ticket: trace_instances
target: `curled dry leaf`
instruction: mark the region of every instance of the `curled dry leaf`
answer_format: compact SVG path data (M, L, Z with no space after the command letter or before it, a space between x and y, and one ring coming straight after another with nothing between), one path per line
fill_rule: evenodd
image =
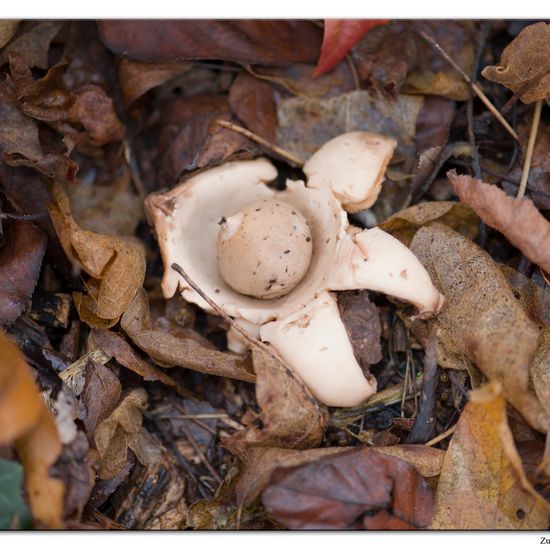
M312 62L316 60L321 44L321 31L311 22L304 20L220 20L118 20L100 21L99 26L102 39L106 46L114 52L141 61L160 61L202 59L210 60L215 59L252 64L283 65L291 63Z
M50 477L49 470L59 456L62 446L57 432L56 425L40 395L27 365L20 351L1 330L0 332L0 445L14 444L25 471L26 485L33 518L39 526L50 528L61 528L62 524L64 486L61 481Z
M152 89L188 71L193 66L189 63L176 61L155 62L157 63L134 61L127 58L123 58L120 62L118 68L118 75L126 107L130 107L136 100Z
M413 323L411 328L420 340L425 340L430 330L435 330L438 341L438 363L444 367L465 364L466 358L473 362L490 380L497 380L502 383L504 395L535 429L544 433L548 428L548 417L536 398L528 392L529 360L537 346L539 331L537 326L526 314L516 298L506 278L492 258L474 243L444 225L435 224L418 230L411 244L411 249L422 263L437 287L447 297L447 304L438 317L425 323Z
M348 54L355 44L357 44L365 34L375 27L387 23L387 20L340 19L341 20L327 19L324 22L324 29L323 40L319 59L313 75L315 78L332 69Z
M543 99L550 94L550 24L539 22L524 28L512 42L505 48L497 65L488 66L483 69L482 75L486 78L504 85L518 95L524 103L531 103Z
M262 499L265 507L275 519L290 529L411 529L427 527L432 519L433 493L426 482L413 467L401 459L381 453L369 448L358 448L333 456L325 457L297 467L279 468L272 475L269 487L264 491Z
M479 221L473 210L466 205L449 201L436 201L417 204L394 214L378 226L389 233L408 247L418 229L434 222L438 222L450 227L471 239L476 238Z
M0 79L0 118L3 122L0 126L0 152L5 162L11 166L28 166L37 170L43 174L59 181L73 181L78 166L65 154L49 153L44 155L39 139L38 128L36 122L19 110L15 93L11 85L4 79Z
M249 360L246 356L222 352L205 347L192 338L178 338L166 332L152 330L148 299L145 290L140 289L121 319L121 325L123 329L133 342L156 362L165 367L179 366L205 373L251 382L256 379Z
M471 206L486 224L500 232L515 246L521 250L526 257L550 274L550 223L546 220L529 199L517 199L509 196L496 186L490 185L469 176L459 175L452 171L447 174L454 186L456 192L462 201Z
M38 279L46 246L46 237L28 221L6 220L2 222L3 236L3 243L0 249L0 281L2 281L0 289L0 325L13 323L23 311L32 295Z
M252 425L224 440L223 445L236 455L246 459L248 447L278 447L296 449L306 449L318 446L321 443L328 420L327 408L318 403L304 384L288 367L264 346L254 346L252 352L255 372L257 377L255 390L257 402L261 409L259 417L263 427Z
M146 265L144 247L140 242L130 237L115 237L83 230L77 224L71 214L68 197L59 184L55 184L53 190L53 202L49 207L50 216L66 254L74 263L88 273L93 278L86 283L90 294L82 297L77 304L81 318L90 325L102 328L114 325L133 299L144 281Z
M114 357L118 363L139 375L146 381L159 381L167 385L173 386L177 386L177 382L158 368L148 363L136 354L123 337L107 330L92 329L92 337L95 342L102 351L109 356Z
M103 479L112 479L121 471L126 462L128 449L134 451L138 460L144 465L151 463L156 457L154 450L150 448L147 433L142 428L142 414L147 406L147 392L142 388L135 388L124 397L114 411L104 420L97 425L95 432L95 444L101 458L99 470L99 476Z
M506 418L506 403L499 383L494 382L470 393L470 400L461 415L445 457L437 489L432 529L547 529L550 512L550 506L534 489L527 480Z
M0 59L0 67L8 62L9 56L15 53L22 55L28 66L43 69L47 69L49 65L48 53L50 44L63 26L63 22L49 21L41 21L27 28L22 32L1 52Z

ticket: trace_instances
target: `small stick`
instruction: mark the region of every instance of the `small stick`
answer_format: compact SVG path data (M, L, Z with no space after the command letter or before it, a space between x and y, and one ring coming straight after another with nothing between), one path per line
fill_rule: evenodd
M219 306L209 297L198 286L189 276L180 265L174 263L170 266L181 276L182 276L192 289L209 304L212 309L218 313L222 317L253 346L259 347L279 363L283 361L265 344L250 334L240 326Z
M301 167L305 164L302 160L273 143L272 143L247 129L225 120L219 119L218 118L217 123L222 126L246 137L270 149L280 156L286 159L290 163L297 167Z
M468 75L464 71L443 49L429 34L422 30L417 30L418 33L454 68L472 88L474 92L481 100L507 131L517 142L518 140L518 135L502 115L491 102L478 85L472 81Z
M538 100L535 105L535 109L533 115L529 139L524 161L520 184L516 198L520 199L524 196L527 184L533 152L536 141L541 114L542 104L542 100Z
M456 424L447 429L445 432L443 432L429 441L424 444L427 446L432 446L445 439L454 433L456 429Z

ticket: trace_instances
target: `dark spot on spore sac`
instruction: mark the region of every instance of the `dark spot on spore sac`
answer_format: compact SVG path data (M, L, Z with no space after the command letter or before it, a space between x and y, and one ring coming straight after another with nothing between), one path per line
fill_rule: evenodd
M220 226L226 223L227 221L228 220L224 217L222 217L218 223L219 226L220 224Z
M290 253L290 250L286 250L285 249L284 254L286 254Z
M311 238L310 237L306 237L306 242L310 242L311 240Z
M298 216L296 215L298 214L294 211L292 211L292 215Z
M257 208L256 210L255 208L255 212L257 212L261 211L261 208Z
M268 282L268 283L273 284L275 284L277 282L277 278L272 278L274 279L270 279Z

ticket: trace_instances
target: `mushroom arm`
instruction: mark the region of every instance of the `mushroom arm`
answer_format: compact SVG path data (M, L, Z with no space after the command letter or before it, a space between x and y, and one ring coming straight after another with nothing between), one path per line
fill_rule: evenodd
M396 141L390 137L379 134L367 132L351 132L339 136L327 142L305 163L303 170L307 177L308 187L319 188L328 186L347 212L357 212L371 206L377 199L387 166L392 157L397 145Z
M336 300L330 292L322 292L302 308L284 318L263 325L260 330L261 340L270 343L292 370L296 372L317 399L324 404L331 406L356 406L376 392L376 380L370 375L366 378L354 355L353 348L341 319Z
M344 290L361 288L381 292L408 302L416 306L418 310L417 318L427 318L438 314L445 302L444 296L436 289L424 267L409 248L393 237L379 228L372 228L347 237L341 245L338 254L338 261L329 286L335 290Z

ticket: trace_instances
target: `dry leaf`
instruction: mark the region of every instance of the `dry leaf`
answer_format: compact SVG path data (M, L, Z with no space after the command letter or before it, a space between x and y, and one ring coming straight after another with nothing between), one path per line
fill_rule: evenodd
M30 221L4 220L2 223L3 243L0 248L0 325L13 323L27 306L27 301L31 298L39 276L46 247L46 238Z
M306 449L318 446L322 441L328 418L327 408L318 403L304 384L282 361L278 359L263 346L254 346L252 352L255 372L257 377L256 384L256 398L261 410L260 417L262 428L252 425L224 440L222 444L239 457L246 457L248 447L255 446L278 447L296 449Z
M217 59L229 61L255 64L282 65L298 62L312 62L316 60L321 44L321 31L311 22L304 20L237 20L229 21L206 19L202 20L118 20L99 21L99 26L103 41L109 49L119 54L124 54L133 59L144 61L158 61L204 59L208 60Z
M408 247L418 229L433 222L440 222L459 232L472 240L477 234L479 221L473 210L464 204L448 201L436 201L416 204L391 216L379 225L380 228L389 233Z
M426 527L432 519L433 495L429 486L413 467L402 460L367 448L357 448L347 452L322 458L301 466L277 469L272 476L269 487L264 491L262 499L265 507L275 519L290 529L411 529Z
M126 311L121 320L121 326L134 343L155 361L166 367L179 366L192 369L200 372L252 382L255 378L248 357L222 352L206 348L191 338L178 338L166 332L152 329L147 294L142 288L137 293L135 298Z
M125 465L129 448L133 451L140 462L145 465L150 463L150 457L143 451L146 433L142 428L142 412L147 408L147 392L142 388L135 388L124 397L114 411L104 420L97 425L95 432L95 444L101 458L99 476L103 479L112 479L120 472Z
M426 478L435 477L440 475L445 455L445 451L435 448L423 445L405 444L403 445L381 446L372 448L372 450L393 456L405 461L415 468L422 477Z
M542 405L550 415L550 324L545 327L541 333L538 347L531 360L531 364L530 373L534 390L538 398Z
M500 232L515 246L521 250L525 256L550 274L550 223L546 220L529 199L517 199L509 196L496 186L490 185L469 176L459 175L452 171L447 174L454 186L456 192L462 201L471 206L486 224Z
M193 66L189 63L178 61L156 62L153 63L147 62L134 61L124 57L120 62L118 68L118 75L126 107L130 107L132 103L153 88L158 86L188 71Z
M423 264L435 285L447 297L447 304L437 318L426 322L414 322L411 328L422 341L431 330L435 330L438 341L438 363L444 367L448 366L450 357L456 364L465 363L466 358L473 362L491 380L497 380L502 383L504 394L534 428L544 433L548 430L548 417L535 397L528 392L529 360L537 346L539 329L526 314L516 299L508 282L492 258L474 243L444 225L436 224L418 229L410 248Z
M278 124L276 107L273 90L270 84L246 73L241 73L235 80L230 88L228 100L232 110L236 115L245 125L249 129L270 142L274 142L276 137L276 129Z
M93 278L87 283L90 294L81 299L79 311L81 318L93 326L105 327L114 324L126 309L143 283L146 269L144 248L141 242L130 237L121 237L109 236L82 230L75 222L70 211L69 199L58 183L53 188L54 203L50 205L49 210L52 221L66 254L75 264L80 266ZM95 317L108 322L104 323L95 322Z
M14 444L25 471L26 484L32 515L38 526L49 528L62 528L64 484L59 480L50 477L49 470L60 454L62 447L55 423L40 395L26 363L20 351L2 331L0 331L0 445Z
M526 478L506 417L506 405L499 383L491 383L471 393L470 400L461 415L445 457L438 485L432 529L547 529L550 514L550 506L533 488Z
M13 19L0 19L0 48L2 48L9 42L16 32L21 20Z
M100 349L110 357L114 357L119 364L136 373L147 381L159 381L170 386L178 386L177 382L158 368L148 363L136 354L124 338L114 333L107 330L92 329L92 338Z
M482 75L486 78L504 85L518 95L524 103L531 103L543 99L550 94L550 24L539 22L524 28L504 50L499 64L485 67L482 71Z
M278 103L278 115L277 144L302 159L307 159L320 147L332 138L349 131L366 131L383 133L398 140L398 152L405 156L414 157L414 140L417 118L424 100L420 97L400 95L392 100L379 97L373 97L367 91L359 90L326 99L295 97L284 99Z

